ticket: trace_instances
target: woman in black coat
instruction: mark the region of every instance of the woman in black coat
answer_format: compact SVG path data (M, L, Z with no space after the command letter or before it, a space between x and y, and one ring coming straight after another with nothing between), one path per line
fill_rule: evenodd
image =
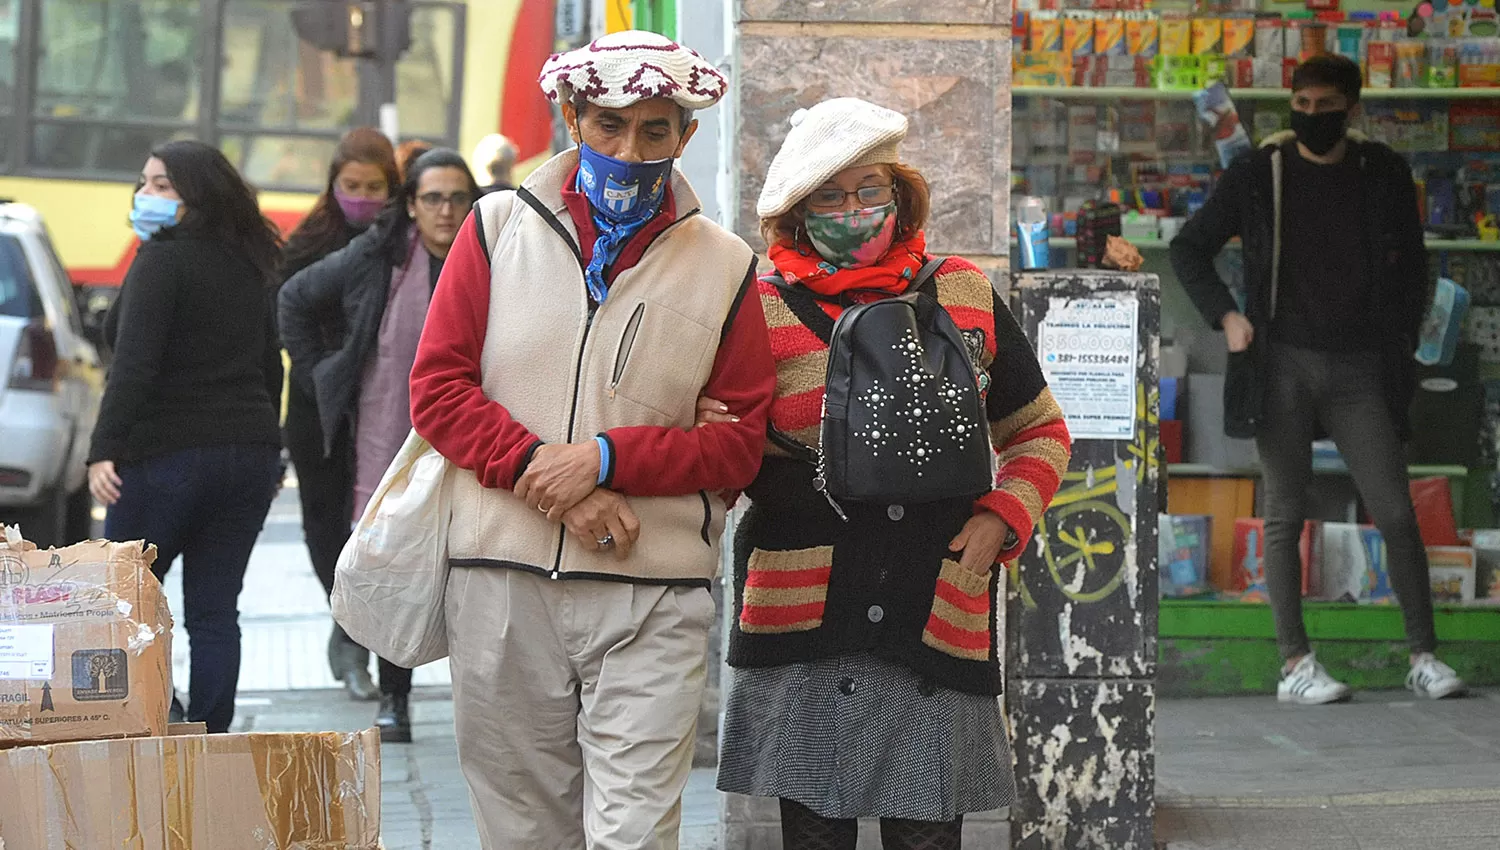
M105 331L114 356L90 450L89 483L94 497L108 508L104 534L112 540L145 540L159 549L154 571L162 579L180 554L183 558L184 621L191 645L188 720L205 722L210 732L229 731L241 661L237 603L249 557L275 494L280 475L278 410L282 373L269 299L280 259L277 231L259 212L255 194L219 150L196 141L174 141L154 150L142 170L130 219L141 242Z
M356 237L368 230L400 185L394 149L386 136L373 128L357 128L344 135L330 164L327 186L304 221L290 236L285 249L282 275L285 280L345 247ZM352 447L342 443L327 453L315 397L296 373L299 364L294 362L288 393L285 429L286 444L296 471L304 534L312 566L327 594L332 593L336 561L350 533L352 473ZM328 661L334 678L343 682L352 699L372 700L379 696L369 672L370 652L352 641L335 622L328 642ZM334 309L307 318L315 322L329 347L339 346L345 331L342 315Z

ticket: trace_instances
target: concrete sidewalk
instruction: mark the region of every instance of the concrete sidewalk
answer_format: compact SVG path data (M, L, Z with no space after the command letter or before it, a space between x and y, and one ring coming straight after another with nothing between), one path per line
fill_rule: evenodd
M1158 708L1158 840L1173 850L1492 850L1500 849L1500 691L1489 690L1442 702L1417 701L1407 692L1362 693L1349 704L1315 707L1285 706L1268 697L1161 701Z
M382 839L387 850L479 850L467 789L458 764L453 728L453 705L450 691L443 687L417 688L411 704L414 743L382 746ZM351 702L341 690L300 690L240 694L234 732L318 731L354 731L370 726L371 704ZM718 843L718 793L713 786L713 769L694 770L684 800L681 850L716 850Z

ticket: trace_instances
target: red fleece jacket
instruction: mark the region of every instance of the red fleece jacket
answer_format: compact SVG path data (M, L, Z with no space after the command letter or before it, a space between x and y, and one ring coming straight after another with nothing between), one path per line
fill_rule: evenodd
M411 377L411 410L414 429L452 462L475 471L482 486L511 489L541 440L499 404L483 395L480 364L489 310L491 271L471 214L461 228L435 289ZM686 429L643 426L612 429L606 433L613 447L610 488L627 495L649 497L744 489L758 472L777 377L762 308L752 282L719 346L713 370L702 394L723 401L740 421ZM654 238L675 220L675 206L669 191L660 213L625 246L618 261L609 269L608 280L638 262ZM592 252L595 229L585 200L575 192L565 192L565 201L579 233L586 263Z

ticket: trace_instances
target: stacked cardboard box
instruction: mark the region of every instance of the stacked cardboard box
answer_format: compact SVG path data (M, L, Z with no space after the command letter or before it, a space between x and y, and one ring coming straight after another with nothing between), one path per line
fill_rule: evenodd
M9 527L0 538L0 847L4 850L53 850L114 847L375 850L379 845L380 801L379 741L377 732L208 735L199 724L169 725L171 614L152 568L156 550L137 542L92 541L41 552Z

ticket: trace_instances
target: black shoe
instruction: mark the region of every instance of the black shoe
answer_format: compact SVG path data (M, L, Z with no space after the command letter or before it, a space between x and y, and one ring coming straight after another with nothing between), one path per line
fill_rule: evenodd
M380 709L374 724L379 728L382 743L412 743L412 736L408 705L409 699L407 695L386 695L382 697Z

